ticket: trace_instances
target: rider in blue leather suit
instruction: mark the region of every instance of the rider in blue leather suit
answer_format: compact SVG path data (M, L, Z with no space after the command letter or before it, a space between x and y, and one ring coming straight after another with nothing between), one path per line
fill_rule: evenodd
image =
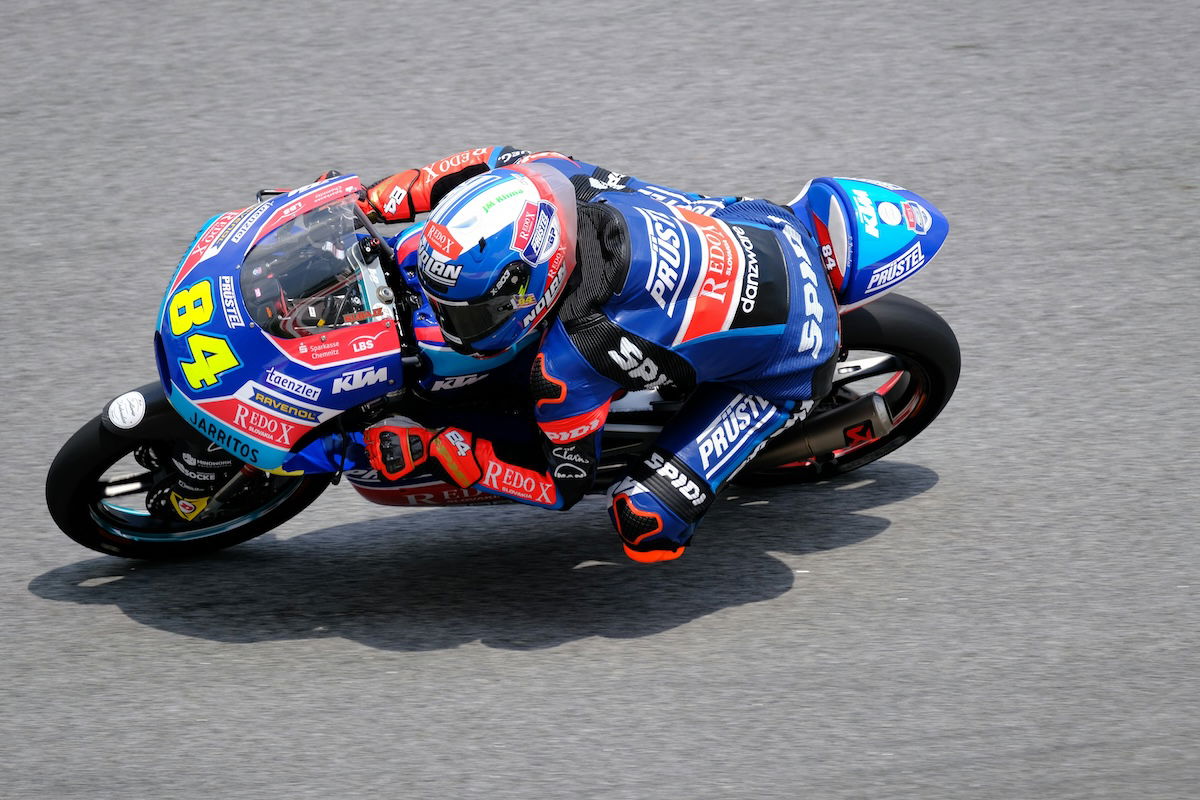
M658 438L650 454L610 489L610 515L628 556L643 563L680 557L717 493L770 437L801 418L829 388L839 346L838 308L811 237L790 208L762 200L703 196L651 184L555 153L493 147L468 151L389 177L368 188L366 199L377 219L397 223L432 210L424 226L405 235L396 247L403 266L415 267L440 325L425 340L478 358L481 372L488 369L488 360L529 346L537 348L530 377L536 422L544 435L545 470L534 470L501 461L490 442L456 427L435 433L383 425L369 430L366 439L374 466L394 471L406 443L420 439L456 483L542 507L564 509L577 502L594 480L603 426L612 400L623 392L667 386L689 399Z

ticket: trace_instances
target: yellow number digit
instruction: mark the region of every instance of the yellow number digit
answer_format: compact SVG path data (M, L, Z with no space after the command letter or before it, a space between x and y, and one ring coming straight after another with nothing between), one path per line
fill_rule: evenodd
M240 366L240 362L225 339L196 333L190 335L187 340L193 361L189 362L180 362L180 366L186 379L191 387L198 390L216 384L220 373Z
M192 327L206 324L211 319L214 309L211 281L205 280L178 292L169 301L169 313L171 332L177 336L183 334Z

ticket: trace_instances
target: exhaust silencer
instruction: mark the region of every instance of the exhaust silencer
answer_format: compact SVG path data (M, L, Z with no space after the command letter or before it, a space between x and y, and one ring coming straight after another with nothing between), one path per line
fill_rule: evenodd
M884 398L877 394L868 394L849 403L807 419L776 437L752 462L752 468L758 470L828 455L835 451L880 438L889 433L893 427L892 419Z

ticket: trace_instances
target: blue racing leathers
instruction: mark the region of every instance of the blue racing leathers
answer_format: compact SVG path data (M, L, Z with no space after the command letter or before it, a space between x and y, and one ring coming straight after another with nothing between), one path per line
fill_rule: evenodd
M720 489L771 437L805 414L814 400L828 392L839 346L838 308L811 237L790 208L762 200L702 196L651 184L554 153L529 154L508 147L479 150L471 171L533 160L561 171L575 185L578 204L577 268L533 359L531 385L536 423L544 435L545 470L531 470L502 462L488 442L461 430L432 450L457 482L542 507L567 508L579 499L594 481L603 427L613 398L624 392L658 388L689 398L658 438L651 452L610 489L610 515L629 557L639 561L667 560L679 556ZM433 191L427 185L409 195L446 194L448 183ZM436 348L436 337L424 330L425 341ZM440 180L454 182L453 172L441 172ZM411 259L412 246L397 248Z

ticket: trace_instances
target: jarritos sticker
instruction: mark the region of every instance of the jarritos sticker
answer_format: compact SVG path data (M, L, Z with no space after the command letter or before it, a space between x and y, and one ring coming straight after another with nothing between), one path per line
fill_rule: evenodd
M522 259L534 267L545 260L548 254L552 253L558 244L559 234L559 223L553 205L545 201L541 201L536 204L527 203L514 232L512 248L520 253Z
M292 339L270 338L275 347L291 361L314 369L350 363L392 354L399 353L400 344L394 323L389 319L331 330L324 334Z
M693 227L700 236L702 257L700 271L692 290L681 327L674 341L675 345L712 333L728 330L737 308L737 301L741 292L744 268L744 255L728 225L721 221L674 205L671 210Z

